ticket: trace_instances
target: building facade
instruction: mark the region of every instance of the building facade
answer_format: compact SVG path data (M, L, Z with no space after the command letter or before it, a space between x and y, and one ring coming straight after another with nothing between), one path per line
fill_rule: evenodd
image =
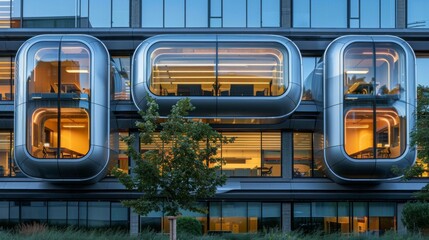
M236 136L235 142L221 147L219 154L226 160L221 171L229 177L213 199L202 199L200 204L209 208L208 214L184 213L201 221L205 231L254 232L269 228L290 230L381 234L388 230L405 231L401 218L402 205L427 183L426 174L406 182L391 168L412 166L416 161L416 148L410 144L410 134L413 128L417 85L429 86L429 25L428 2L415 0L174 0L63 0L60 7L55 0L7 0L0 2L0 178L0 226L9 227L22 222L38 221L54 225L73 225L83 227L119 227L136 233L149 227L158 231L168 231L168 222L162 212L153 212L146 216L139 216L121 205L119 201L138 197L140 193L127 191L108 171L113 165L130 172L134 164L124 153L126 148L119 136L138 135L134 124L139 118L137 111L145 108L145 96L150 95L160 104L160 116L166 116L171 106L182 97L189 97L196 108L191 117L204 120L226 136ZM135 147L143 151L156 147L137 143Z

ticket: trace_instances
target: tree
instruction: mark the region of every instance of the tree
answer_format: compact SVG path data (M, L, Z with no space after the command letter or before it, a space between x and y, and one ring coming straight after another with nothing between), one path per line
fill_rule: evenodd
M142 154L137 150L133 148L133 142L137 139L132 135L121 139L128 145L126 154L135 161L135 166L132 170L134 174L130 175L117 169L112 172L127 189L141 192L142 196L137 199L123 201L124 205L133 208L139 215L146 215L151 211L157 211L164 210L168 216L180 216L180 209L206 213L206 209L198 208L197 200L213 197L217 188L225 183L226 177L218 172L223 160L216 155L219 145L233 142L234 139L224 137L209 125L200 121L194 121L186 116L194 109L188 98L181 99L172 107L170 115L164 121L160 121L157 104L154 99L147 97L147 110L139 112L143 120L136 122L142 145L156 144L158 148L147 151Z

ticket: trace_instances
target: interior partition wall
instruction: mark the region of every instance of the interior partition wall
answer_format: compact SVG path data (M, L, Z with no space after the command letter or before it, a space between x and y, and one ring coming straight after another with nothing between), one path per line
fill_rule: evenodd
M104 176L110 156L109 135L109 109L110 105L109 74L110 69L108 52L102 43L93 37L82 35L40 35L29 40L23 44L17 55L18 66L16 80L17 96L15 100L16 114L15 123L15 161L23 173L31 177L54 181L88 181L98 179Z
M399 173L393 171L393 167L405 168L410 166L414 163L416 155L415 147L410 146L410 133L414 125L413 113L415 108L416 85L415 80L415 58L414 53L408 44L401 39L391 36L343 36L331 43L324 56L324 158L328 173L335 181L380 181L389 179L400 178Z

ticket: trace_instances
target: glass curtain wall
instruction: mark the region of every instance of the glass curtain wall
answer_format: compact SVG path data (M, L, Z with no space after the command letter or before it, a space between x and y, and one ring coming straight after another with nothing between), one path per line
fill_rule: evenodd
M113 56L111 59L111 85L112 83L111 90L112 91L111 98L113 100L131 100L130 88L131 84L130 80L131 62L131 56Z
M12 0L9 7L9 12L3 14L9 14L10 23L10 27L17 28L21 27L26 28L90 28L105 27L109 28L113 27L130 27L130 0L62 0L60 5L57 0ZM7 7L0 4L0 8L8 9ZM6 19L3 25L7 24ZM2 23L0 20L0 27ZM12 10L10 10L11 5Z
M11 130L3 130L1 131L0 132L0 177L6 177L15 176L15 172L16 168L14 164L14 161L12 156L13 152L12 145L13 147L13 131Z
M168 96L279 96L286 92L288 79L284 72L289 70L284 66L288 66L286 53L279 51L280 45L266 43L257 45L253 43L221 43L217 45L213 43L195 43L191 44L179 43L171 49L171 44L164 48L163 43L153 45L151 55L151 72L150 91L156 95Z
M222 167L222 172L228 176L233 177L281 177L281 136L280 132L223 132L222 134L226 137L235 137L234 143L231 143L218 147L218 155L224 159L225 163ZM153 144L147 145L141 145L141 152L154 149L158 149L161 143L158 137ZM171 146L163 146L167 148Z
M293 170L292 174L294 178L319 177L326 177L323 168L324 168L322 162L315 161L314 154L314 150L313 133L295 132L293 135Z
M27 129L27 150L35 158L81 158L89 151L90 133L89 121L90 81L90 71L89 67L90 57L89 51L83 44L70 42L61 44L54 42L41 42L34 45L30 50L28 61L28 91L29 107L27 113L30 129Z
M403 50L394 44L386 43L355 43L346 49L344 57L344 133L345 150L350 157L358 159L370 158L387 159L399 157L405 149L405 117L403 113L406 107L398 101L402 95L406 94L404 89L400 84L404 84L405 64Z
M341 233L355 233L370 234L376 236L381 236L387 231L392 230L396 230L397 225L396 220L396 203L388 202L305 202L301 203L293 203L292 230L302 231L305 233L319 232L330 233L340 232Z
M396 20L396 0L293 0L292 19L292 24L294 28L395 28ZM336 14L332 15L333 10Z
M429 28L429 19L427 15L427 10L429 7L429 2L424 0L407 0L407 28Z

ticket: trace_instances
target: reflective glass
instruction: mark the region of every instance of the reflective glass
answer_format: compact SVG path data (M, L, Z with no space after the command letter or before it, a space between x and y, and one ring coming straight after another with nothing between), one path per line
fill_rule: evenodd
M311 28L347 28L347 0L312 0L311 3ZM331 13L335 12L335 14Z
M302 60L303 71L303 75L304 83L302 100L313 100L312 85L316 84L314 82L313 84L313 79L315 80L318 78L314 78L315 71L316 64L319 58L313 57L303 57Z
M261 229L281 229L281 204L279 203L262 203L262 220Z
M79 223L79 209L78 202L67 202L67 224L72 226L75 225L77 226Z
M368 229L368 203L364 202L354 202L352 211L353 217L353 227L352 225L353 232L358 233L366 233Z
M111 0L90 0L89 3L89 26L92 27L111 27ZM101 10L100 6L103 6Z
M306 27L304 28L310 27L310 0L293 0L293 27Z
M111 81L113 81L113 89L112 87L113 94L112 99L117 100L130 100L130 82L131 64L131 60L130 56L113 56L111 59Z
M221 202L210 202L209 205L209 231L218 231L222 230L223 222L222 213Z
M57 0L23 0L23 27L27 27L31 28L38 27L48 27L52 28L57 27L78 27L79 5L79 0L63 0L59 5Z
M17 28L21 27L21 0L11 0L11 27L13 28Z
M374 233L381 236L388 231L392 231L396 230L396 220L395 211L396 205L395 203L379 202L369 202L369 230Z
M293 138L293 154L294 158L293 167L293 178L300 177L312 177L313 160L312 139L312 133L294 133Z
M46 202L38 201L33 201L31 202L27 201L22 201L21 204L21 223L31 223L35 222L44 223L47 221L47 206Z
M208 0L186 0L186 27L208 27Z
M163 11L164 6L163 5L163 1L146 0L142 0L141 5L142 3L142 21L141 23L142 27L163 27L163 20L164 16Z
M339 232L344 233L349 233L350 231L350 217L349 202L338 202L338 222Z
M176 44L173 48L170 43L155 44L151 53L151 71L150 91L156 95L171 96L214 96L216 89L216 76L215 72L216 54L216 45L213 43L194 43L190 44L186 43Z
M88 203L86 202L78 202L78 212L79 226L88 227ZM70 207L69 210L71 210Z
M297 202L293 204L293 223L292 230L296 230L304 232L308 232L312 231L311 218L311 204L309 203L297 203Z
M230 231L233 233L243 233L247 232L247 206L246 202L223 202L222 205L222 215L223 221L219 230L226 231Z
M130 4L129 0L112 0L112 27L129 27L130 25Z
M219 90L218 95L223 96L279 96L283 94L287 87L288 79L283 79L289 76L283 73L289 70L284 67L289 65L287 61L288 58L286 52L280 51L283 48L277 44L264 43L266 44L242 43L240 44L218 43L218 82Z
M118 202L112 202L111 205L111 227L112 227L116 229L122 229L127 230L129 225L129 209Z
M108 202L88 202L88 227L100 227L105 226L109 227L110 225L110 203Z
M261 203L259 202L248 202L248 214L247 212L248 220L248 232L258 232L261 228L260 229L261 215Z
M429 9L429 1L425 0L408 0L407 3L407 27L410 28L428 28L429 26L429 20L427 16L428 16L427 9Z
M261 27L261 1L259 0L248 0L247 3L247 27Z
M210 3L210 17L222 17L222 0L211 0Z
M211 18L210 21L210 27L222 27L222 19L220 18Z
M396 13L395 15L396 7L395 0L381 0L381 28L395 28L396 18Z
M262 0L262 27L280 27L280 1L278 0Z
M67 224L66 217L67 215L66 202L53 201L49 201L51 202L48 202L48 224L50 225L54 225L58 226L61 225L65 225Z
M156 211L158 212L151 211L148 215L140 217L140 230L143 231L150 231L161 232L162 228L162 212L160 211Z
M313 229L318 231L322 231L326 233L334 233L338 231L339 227L337 223L337 204L334 202L313 202L312 205L312 223L314 228Z
M429 87L429 58L425 57L418 57L416 60L416 81L418 85L423 85L421 86Z
M10 212L9 205L9 201L1 201L0 204L0 227L4 228L8 227L9 221L9 210Z
M184 27L185 25L185 21L184 23L185 17L184 18L185 11L185 1L183 0L165 0L165 27Z
M380 8L379 1L369 0L360 0L361 4L361 28L378 28L380 25L379 19Z
M223 3L223 27L246 27L246 0L224 0Z
M8 1L1 1L0 4L0 28L10 28L11 26L11 20L10 22L11 14L11 4L10 0Z
M359 18L359 14L360 10L359 6L360 0L350 0L350 18Z

